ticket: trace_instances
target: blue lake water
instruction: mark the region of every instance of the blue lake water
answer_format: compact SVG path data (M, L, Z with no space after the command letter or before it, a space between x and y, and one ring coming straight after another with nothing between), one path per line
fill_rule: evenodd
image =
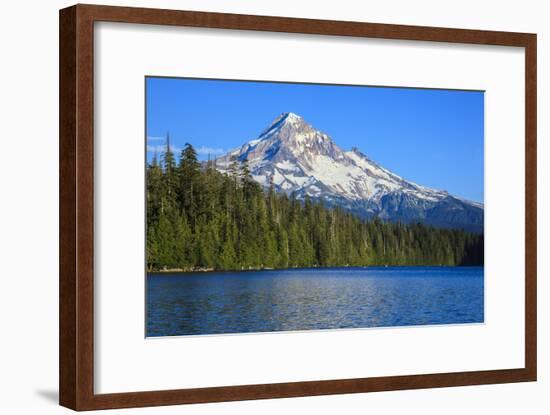
M484 267L370 267L366 268L326 268L236 272L149 274L147 278L147 336L161 336L305 330L381 327L438 324L478 323L484 322Z

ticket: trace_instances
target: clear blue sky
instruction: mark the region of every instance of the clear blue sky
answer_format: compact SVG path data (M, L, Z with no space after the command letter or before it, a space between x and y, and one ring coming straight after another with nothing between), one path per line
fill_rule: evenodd
M405 178L426 186L446 190L455 195L483 203L484 187L484 92L352 86L344 86L164 78L150 78L146 78L146 104L148 155L150 160L155 147L163 144L164 137L169 131L172 144L178 149L188 142L198 149L201 158L222 153L255 138L282 112L293 112L301 116L315 128L326 133L345 151L355 146L376 162Z

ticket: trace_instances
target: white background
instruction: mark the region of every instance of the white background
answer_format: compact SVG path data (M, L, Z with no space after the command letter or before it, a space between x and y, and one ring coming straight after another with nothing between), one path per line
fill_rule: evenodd
M95 296L95 392L100 393L188 388L242 384L253 384L512 368L524 367L524 250L522 246L524 231L524 50L519 48L328 37L300 35L100 23L95 28L95 151ZM144 74L237 79L257 79L485 90L485 215L485 324L352 330L328 330L313 332L180 337L144 340L144 273L144 150L143 146ZM502 236L504 226L509 234ZM272 59L283 54L285 59Z
M3 195L0 230L3 289L1 293L2 338L0 358L2 395L0 406L7 413L60 413L67 410L56 407L57 381L57 254L57 79L57 9L69 4L61 1L39 2L4 5L2 30L1 101L3 158L0 164ZM414 391L202 405L124 411L147 413L279 413L283 411L330 413L362 413L366 411L390 413L460 414L487 411L502 413L547 413L549 405L547 373L550 368L544 350L548 337L548 316L550 305L540 300L549 285L543 278L550 270L550 261L543 253L549 235L548 220L540 214L548 207L548 192L542 189L550 173L548 145L544 140L549 128L543 116L548 110L549 83L544 74L550 48L545 41L548 12L542 9L544 2L463 1L454 3L403 0L369 4L342 0L338 2L256 1L165 1L133 2L128 0L122 4L334 19L534 32L539 34L539 348L539 383L533 383Z

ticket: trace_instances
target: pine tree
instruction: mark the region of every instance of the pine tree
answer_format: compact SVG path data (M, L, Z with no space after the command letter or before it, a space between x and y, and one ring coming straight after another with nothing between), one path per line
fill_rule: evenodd
M178 201L181 208L186 215L189 222L193 225L197 218L197 210L199 202L200 189L200 185L199 181L201 176L200 165L195 149L187 142L181 152L179 165L177 170L178 192Z
M177 177L176 166L176 162L175 157L170 144L170 136L167 132L166 141L166 149L164 153L163 161L163 165L164 181L163 185L165 192L165 200L167 203L174 204L176 199L176 195L175 193Z

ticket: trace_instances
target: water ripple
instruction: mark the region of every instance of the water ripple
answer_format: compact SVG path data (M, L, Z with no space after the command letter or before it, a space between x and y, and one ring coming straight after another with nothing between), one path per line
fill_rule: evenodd
M161 336L306 330L379 327L438 324L476 323L484 321L484 280L483 267L390 267L386 268L344 268L276 270L272 271L169 274L149 274L147 280L147 336Z

